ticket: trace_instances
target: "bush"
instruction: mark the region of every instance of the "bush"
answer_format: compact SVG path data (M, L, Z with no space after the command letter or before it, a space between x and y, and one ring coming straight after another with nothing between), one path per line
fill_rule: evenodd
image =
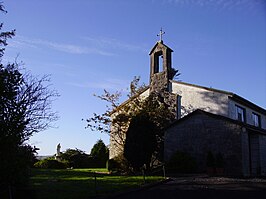
M119 166L116 160L114 159L109 159L106 164L106 169L107 167L108 171L112 172L117 170L119 167Z
M132 172L131 171L129 167L129 165L127 161L122 154L119 155L113 158L108 160L106 164L106 166L108 170L108 171L113 172L128 173Z
M63 169L67 168L67 164L63 162L59 162L59 161L48 158L46 159L44 159L39 161L34 164L34 167L38 168L47 169Z
M188 154L184 152L178 151L176 151L172 156L171 158L166 165L166 169L171 172L184 173L191 173L196 172L196 168L197 168L195 159L193 158Z
M68 166L68 167L81 168L105 168L108 157L105 157L106 154L103 154L101 158L101 156L97 156L89 155L78 149L67 149L65 152L61 153L60 158L60 162L62 162L66 161Z
M89 162L88 164L90 168L105 168L106 166L107 159L106 161L106 159L102 159L97 157L89 156L88 160Z

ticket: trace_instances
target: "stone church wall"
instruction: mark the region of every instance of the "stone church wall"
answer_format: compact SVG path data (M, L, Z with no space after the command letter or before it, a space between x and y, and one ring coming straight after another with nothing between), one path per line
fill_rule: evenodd
M189 116L189 119L182 118L198 109L218 115L227 117L236 120L236 111L235 107L236 103L231 99L235 99L233 93L186 83L173 81L171 74L172 69L171 60L171 54L173 51L160 40L155 44L150 53L150 86L144 91L136 96L144 99L153 93L160 94L169 109L175 113L175 119L182 119L166 131L165 146L165 156L166 160L170 158L173 153L177 150L185 151L194 156L197 160L200 172L206 170L206 157L209 150L215 154L219 152L224 155L226 162L225 170L228 174L239 175L249 175L250 170L249 165L249 153L249 141L250 137L248 133L243 132L240 126L227 120L214 118L204 114ZM117 144L125 141L125 134L115 134L116 130L122 127L112 124L110 135L110 152L109 159L113 158L123 152L123 145ZM258 142L264 145L259 145L263 151L261 158L265 158L261 162L261 168L262 172L266 173L266 138L262 136ZM253 125L252 116L252 112L257 113L251 109L239 104L246 109L246 119L247 123ZM133 97L120 105L113 113L113 117L121 111L126 104L130 104ZM266 115L258 113L261 117L261 127L266 129ZM251 103L246 103L247 106L254 107ZM264 110L262 109L257 109L255 104L255 110ZM121 131L126 133L126 128ZM162 58L163 64L159 63ZM240 104L243 101L239 100Z
M121 133L114 133L117 129L113 126L111 126L110 140L109 153L109 159L111 159L123 153L123 144L125 140L125 134Z
M249 141L249 136L247 131L245 129L241 134L242 139L241 143L242 151L242 170L243 176L250 176L250 158Z
M188 153L196 159L198 167L199 172L206 172L206 159L209 150L214 154L220 153L223 155L225 163L225 170L226 174L231 175L242 175L242 159L241 134L241 128L237 125L228 122L224 120L219 120L208 116L203 114L196 114L198 115L188 116L188 119L184 119L166 130L165 139L164 151L164 155L165 161L169 160L173 154L177 151L182 151Z
M117 132L118 128L113 125L115 124L111 124L110 129L111 130L110 135L109 155L109 159L111 159L123 153L123 145L125 141L126 137L126 136L123 132L126 132L127 127L124 127L123 131L116 133L114 132ZM140 99L144 99L148 97L150 92L149 89L147 89L139 95ZM112 114L112 119L118 114L120 113L118 109L117 111ZM123 102L126 104L130 103L130 100L127 100L129 101ZM121 109L123 109L123 104L121 104Z
M161 91L165 90L168 86L168 82L167 75L166 71L161 71L163 72L157 73L152 75L151 80L150 89L151 87L151 92L156 91Z

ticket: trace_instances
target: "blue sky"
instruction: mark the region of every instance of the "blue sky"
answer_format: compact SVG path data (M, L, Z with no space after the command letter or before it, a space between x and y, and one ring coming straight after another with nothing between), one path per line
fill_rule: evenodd
M175 68L179 69L181 73L180 80L186 82L233 92L266 109L266 1L262 0L152 0L137 0L133 1L117 0L44 0L5 0L4 5L9 14L1 15L5 30L16 29L16 36L10 41L3 61L13 62L18 55L18 60L24 62L26 68L36 75L51 74L53 86L61 95L53 104L53 109L59 112L60 119L56 124L58 128L50 129L35 135L30 139L30 143L40 148L39 155L48 155L56 153L56 145L60 142L63 151L69 148L77 148L89 153L92 146L100 137L107 145L110 139L107 135L85 129L86 123L81 119L91 117L93 112L100 113L105 110L105 104L93 96L94 93L101 94L104 88L110 91L123 90L126 94L126 89L135 75L140 75L144 83L148 84L149 72L149 52L159 38L156 36L162 26L166 33L163 42L174 50L172 61Z

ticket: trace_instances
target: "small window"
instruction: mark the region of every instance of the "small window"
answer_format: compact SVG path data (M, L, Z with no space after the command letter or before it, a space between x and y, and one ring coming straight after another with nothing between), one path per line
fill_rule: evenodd
M245 122L245 109L241 107L236 105L236 119L242 122Z
M253 125L257 127L260 127L261 123L260 119L260 115L257 114L253 112L252 115Z

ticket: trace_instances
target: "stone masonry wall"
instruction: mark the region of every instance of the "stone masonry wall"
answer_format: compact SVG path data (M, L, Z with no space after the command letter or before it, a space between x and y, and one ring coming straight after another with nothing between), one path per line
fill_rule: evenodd
M167 129L165 136L164 155L165 161L169 160L174 153L178 150L188 153L196 159L199 172L206 172L206 159L209 150L214 154L220 153L223 155L225 163L225 170L226 174L231 175L242 175L242 163L241 134L241 128L237 125L228 122L223 120L219 120L208 116L203 114L192 115L189 119L186 119Z
M260 154L261 166L260 164L261 171L261 175L266 176L266 135L260 135L259 139L260 143L259 142L260 148Z
M156 91L160 91L167 90L168 86L167 73L164 71L159 73L153 74L153 75L151 79L151 83L150 88L151 88L151 92Z

